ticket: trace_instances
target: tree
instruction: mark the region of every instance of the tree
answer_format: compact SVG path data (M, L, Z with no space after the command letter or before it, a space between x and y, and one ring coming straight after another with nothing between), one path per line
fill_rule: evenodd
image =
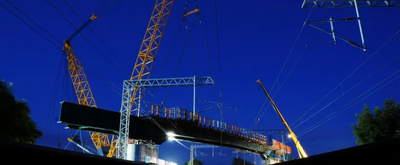
M361 145L371 143L391 138L400 137L400 110L399 103L393 99L385 99L383 108L375 107L374 114L372 113L367 105L364 105L362 114L355 114L358 121L356 125L352 125L353 130L354 134L357 139L356 144Z
M193 165L203 165L203 163L199 160L197 159L193 159ZM185 165L190 165L190 159L189 162L185 163Z
M27 103L23 100L21 101L17 100L13 94L13 91L11 87L13 83L6 84L5 80L0 80L0 127L1 125L0 134L0 139L5 139L17 142L27 143L32 144L36 142L36 140L42 136L42 132L36 128L36 123L30 118L30 109Z

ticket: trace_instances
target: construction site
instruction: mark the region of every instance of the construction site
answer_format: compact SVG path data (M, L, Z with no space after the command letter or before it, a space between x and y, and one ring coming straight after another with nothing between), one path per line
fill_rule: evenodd
M78 153L100 161L120 161L112 164L127 163L169 165L182 164L172 161L182 157L188 165L203 164L285 164L309 157L308 150L312 140L304 147L300 137L331 119L330 115L299 133L296 128L310 118L303 115L291 115L301 110L287 109L292 103L281 98L276 104L275 97L307 48L323 43L327 50L312 49L314 53L323 54L327 51L337 52L342 49L366 53L368 39L362 22L372 16L361 17L363 9L372 10L379 8L399 10L400 0L299 0L285 5L295 5L307 14L299 34L287 33L297 37L289 53L288 59L303 29L312 31L313 36L302 51L295 51L302 52L285 78L278 78L286 64L278 68L279 76L273 80L270 71L255 71L276 62L259 63L240 69L240 63L250 63L262 55L245 54L237 55L239 60L235 62L226 62L238 69L230 71L227 65L221 67L221 53L224 59L230 58L220 47L220 37L234 38L235 32L220 34L219 24L237 24L225 11L221 16L218 10L229 11L227 2L208 2L193 0L182 1L166 0L149 0L128 3L137 3L136 9L144 8L140 12L133 10L121 20L133 23L139 30L122 41L114 40L101 40L103 33L123 33L130 30L120 25L114 26L112 17L122 13L122 6L126 6L126 1L117 2L105 1L91 7L89 4L80 7L78 1L41 1L54 15L63 25L57 23L53 26L68 26L69 30L65 30L55 37L48 33L42 36L50 26L40 25L13 2L6 0L0 3L5 12L10 13L39 34L61 52L61 63L52 65L58 67L56 81L61 91L52 95L50 109L47 115L46 129L58 129L57 137L59 150L70 150L65 155ZM115 51L133 58L118 58L107 45L114 42L123 47L130 47L128 51ZM254 88L253 93L240 96L228 92L240 88ZM323 19L313 21L312 13L319 10L326 13ZM114 78L103 76L87 76L88 70L93 73L96 67L102 73ZM368 61L381 47L371 44L374 54L361 59ZM118 62L117 66L103 55L112 54ZM237 84L229 86L230 81L246 82L246 87ZM348 77L333 90L339 89L344 96L343 83ZM241 101L253 105L246 107L236 107ZM256 115L249 111L250 107L260 109ZM92 87L92 81L97 81L95 77L99 77L103 84L97 83ZM178 154L177 148L185 148L185 154ZM233 101L221 98L228 95L232 95ZM122 81L116 76L117 72L125 77ZM384 44L390 41L400 30L388 40L386 35ZM100 70L111 65L116 71L109 69ZM263 84L273 85L267 91ZM346 29L351 32L351 37L346 36ZM259 79L247 76L251 72ZM265 26L267 31L269 27L278 26L270 24ZM301 101L308 96L297 96ZM315 112L318 113L335 101ZM179 55L168 62L170 56ZM305 91L317 95L318 91ZM265 38L255 42L266 40L279 40ZM164 155L176 155L172 159ZM267 2L252 2L259 5ZM102 16L107 22L102 25ZM96 63L96 58L105 60ZM103 30L92 30L101 26ZM342 108L334 114L344 112ZM163 149L164 145L168 145L170 149ZM243 23L252 27L249 21ZM314 35L323 40L313 39ZM102 97L101 102L94 98ZM142 39L136 37L145 34ZM258 31L254 28L247 31ZM350 75L361 67L357 67ZM147 27L142 23L147 21Z

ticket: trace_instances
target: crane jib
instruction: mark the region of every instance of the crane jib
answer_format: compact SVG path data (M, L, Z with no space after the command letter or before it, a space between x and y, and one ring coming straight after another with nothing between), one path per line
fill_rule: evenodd
M89 19L90 20L88 20L75 31L67 40L70 41L73 39L85 28L95 19L99 16L93 14Z

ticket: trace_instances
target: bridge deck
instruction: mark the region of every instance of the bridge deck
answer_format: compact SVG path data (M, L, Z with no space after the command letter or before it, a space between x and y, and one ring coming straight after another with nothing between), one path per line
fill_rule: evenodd
M194 121L190 112L185 110L181 111L174 116L171 110L167 109L160 110L158 107L153 107L151 111L152 113L151 117L168 132L173 132L178 135L174 138L183 140L197 142L214 145L221 145L220 136L222 130L222 146L232 148L250 151L256 153L264 153L266 150L266 136L259 134L250 132L235 126L209 119L200 117L196 117ZM84 106L72 103L64 102L62 104L60 118L60 122L65 124L72 129L78 129L105 133L110 134L118 135L120 117L120 113L112 111ZM130 132L129 133L130 138L135 139L150 140L157 144L161 144L167 140L166 134L150 120L150 117L141 117L131 116Z

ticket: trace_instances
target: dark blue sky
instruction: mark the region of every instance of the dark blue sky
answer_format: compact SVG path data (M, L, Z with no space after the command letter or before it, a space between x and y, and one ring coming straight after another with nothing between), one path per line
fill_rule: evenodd
M307 153L312 155L353 146L355 142L350 125L355 123L355 113L360 113L364 103L373 106L381 106L385 98L393 97L398 99L400 96L396 86L397 79L364 99L362 98L396 77L399 63L397 59L363 82L363 80L390 61L399 56L398 46L400 37L396 36L374 54L383 44L399 30L400 24L396 20L400 14L399 8L361 8L360 12L368 51L364 52L341 41L336 44L325 42L310 45L300 59L288 78L283 82L315 31L312 27L305 26L279 78L280 90L274 100L288 122L293 127L300 123L295 121L302 116L304 122L294 129ZM260 78L271 95L276 95L277 86L271 91L272 86L293 45L301 28L311 9L300 8L302 2L277 1L273 2L259 1L234 2L225 0L218 2L218 10L221 62L221 79L218 78L218 58L214 1L200 1L201 18L211 59L212 73L203 40L200 24L196 22L191 38L193 53L196 58L197 74L195 69L189 44L184 53L175 77L212 76L216 82L216 87L197 87L197 98L213 101L219 100L215 91L222 84L222 100L225 107L239 107L238 112L225 112L223 116L225 121L245 128L251 127L266 97L255 81ZM0 62L1 78L13 83L17 98L26 99L32 109L32 116L44 134L37 144L56 147L59 140L64 148L67 143L66 138L70 131L66 131L56 122L59 112L59 102L63 100L76 101L65 63L66 56L5 9L1 7L0 45L2 56ZM155 1L119 1L115 2L71 0L67 2L86 20L96 11L100 15L90 26L112 51L106 48L88 28L82 32L89 40L105 56L101 55L79 35L71 42L77 56L84 66L97 103L99 107L116 111L120 109L122 81L129 78ZM17 7L56 38L56 42L4 0L0 2L61 48L59 42L69 37L75 31L49 3L43 0L35 1L10 1ZM185 29L182 28L161 76L158 77L178 29L183 16L185 1L176 1L169 20L151 76L153 78L166 78L172 76L187 37ZM166 106L192 109L192 87L171 89L165 101ZM189 159L189 151L176 143L167 142L160 146L160 158L182 164ZM360 44L360 37L356 20L347 22L335 22L336 34ZM281 129L285 127L267 102L262 110L268 107L260 120L259 129ZM83 22L61 1L51 1L77 28ZM355 9L331 9L327 16L336 18L355 17ZM337 111L347 104L352 106L315 129L301 136L300 135L322 119ZM234 155L230 149L224 149L224 157L206 157L206 162L230 162ZM328 9L314 9L308 20L322 20ZM165 93L166 89L157 89L151 102L160 103ZM332 40L331 36L318 31L311 41ZM207 117L217 119L222 118L217 110L203 113ZM320 102L318 102L357 68L359 68L337 88ZM386 80L364 95L359 96L386 78ZM56 97L52 96L55 82L58 86ZM194 15L187 17L189 25L193 23ZM327 30L330 28L328 23L322 23L321 27ZM210 106L198 103L197 110ZM359 66L372 55L374 55L360 67ZM290 145L296 154L293 142ZM211 156L210 150L203 150ZM61 79L56 81L57 73ZM58 74L59 66L63 70ZM111 82L119 88L112 87Z

